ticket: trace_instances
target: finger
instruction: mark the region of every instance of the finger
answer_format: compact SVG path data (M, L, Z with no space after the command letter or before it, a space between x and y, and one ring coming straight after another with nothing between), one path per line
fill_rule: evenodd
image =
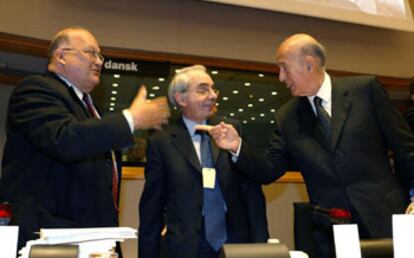
M139 98L146 99L147 97L147 91L145 86L143 85L141 85L141 86L138 93Z
M208 125L196 125L195 128L196 132L198 130L209 132L213 127L214 126Z

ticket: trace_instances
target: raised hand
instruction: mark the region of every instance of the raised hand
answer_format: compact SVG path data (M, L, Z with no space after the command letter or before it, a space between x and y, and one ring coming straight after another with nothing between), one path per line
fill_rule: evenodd
M196 125L195 128L196 130L200 130L208 132L209 134L213 139L218 147L224 149L231 151L235 153L237 152L241 143L241 140L236 129L230 124L227 124L223 122L215 126L205 125Z
M129 109L133 117L134 125L134 129L155 129L160 130L162 124L168 123L168 119L170 116L170 112L167 101L166 97L158 97L151 100L147 100L147 91L145 86L141 86L138 93L132 103Z

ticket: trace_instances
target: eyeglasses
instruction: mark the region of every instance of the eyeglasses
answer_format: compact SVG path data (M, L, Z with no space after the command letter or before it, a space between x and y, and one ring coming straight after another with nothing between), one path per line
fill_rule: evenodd
M99 52L91 49L87 49L81 50L74 48L63 48L60 50L65 51L71 51L75 50L85 54L91 59L96 59L102 62L104 62L104 56Z
M200 95L203 96L205 96L211 93L211 92L215 94L216 95L220 94L219 93L219 90L215 88L205 87L200 87L202 88L197 88L193 90L187 90L184 92L191 92L191 91L195 92Z

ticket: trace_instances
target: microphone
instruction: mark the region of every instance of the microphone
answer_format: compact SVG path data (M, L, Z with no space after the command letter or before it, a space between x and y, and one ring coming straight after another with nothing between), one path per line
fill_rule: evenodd
M351 221L352 216L350 212L344 209L338 208L326 208L316 205L311 205L311 209L315 212L323 215L329 217L330 220L334 223L339 224L343 224L347 223Z
M9 221L10 222L12 215L12 211L11 206L9 203L5 202L0 204L0 226L8 225Z

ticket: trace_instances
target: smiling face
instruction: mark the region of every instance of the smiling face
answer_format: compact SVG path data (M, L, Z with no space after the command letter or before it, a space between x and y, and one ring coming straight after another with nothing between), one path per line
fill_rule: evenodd
M83 92L87 93L91 91L99 84L101 71L103 63L103 59L100 58L100 49L98 43L91 33L85 30L74 30L69 32L68 33L68 41L61 44L55 52L55 57L61 65L59 73L75 85Z
M183 92L178 92L174 95L177 102L180 107L182 114L187 118L191 120L199 123L207 119L214 114L216 107L215 107L218 94L214 87L214 83L210 76L204 71L197 70L189 72L189 78L188 87L187 91Z

